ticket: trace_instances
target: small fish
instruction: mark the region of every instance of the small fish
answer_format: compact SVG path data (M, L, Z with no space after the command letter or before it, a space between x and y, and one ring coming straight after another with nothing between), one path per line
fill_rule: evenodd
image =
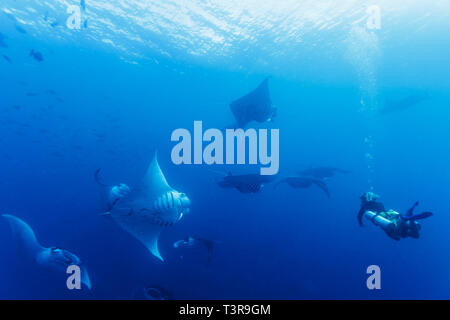
M55 22L51 22L50 25L50 26L54 28L60 25L58 21L53 21Z
M2 55L2 56L7 62L12 63L12 60L6 55Z
M57 94L56 91L52 90L54 89L49 89L45 91L47 92L45 93L52 95L56 95Z
M37 93L33 92L29 92L26 94L28 97L32 97L37 96Z
M39 62L42 62L44 59L42 53L41 53L37 51L34 51L33 48L30 52L30 56L35 60Z

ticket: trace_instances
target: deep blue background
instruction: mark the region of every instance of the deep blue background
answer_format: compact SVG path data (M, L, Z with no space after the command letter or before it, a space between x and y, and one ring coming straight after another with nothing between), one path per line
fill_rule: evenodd
M18 33L10 20L2 16L0 32L7 36L8 48L0 48L0 53L12 57L13 63L0 59L0 212L16 215L31 224L43 245L56 245L77 253L87 265L93 286L93 291L72 292L65 289L65 277L41 269L26 261L16 249L7 223L0 221L0 298L129 299L145 285L158 284L172 292L174 298L211 299L236 298L273 299L373 299L409 299L450 298L449 256L450 246L448 231L450 225L448 197L450 175L448 85L450 46L438 29L430 28L405 42L396 42L407 30L390 30L390 43L382 45L383 58L374 64L377 71L375 93L363 81L375 77L363 65L360 70L338 51L326 51L332 58L309 56L307 60L286 60L277 66L279 74L272 68L247 69L233 68L233 63L216 65L186 58L172 59L158 55L158 65L144 61L138 65L125 63L113 52L71 44L63 44ZM253 89L268 74L273 103L278 107L278 118L271 126L280 129L280 175L290 175L311 165L330 165L352 171L347 175L338 175L329 181L330 200L317 188L302 190L267 185L261 193L248 195L217 187L216 182L221 176L211 171L257 172L257 167L175 166L170 159L170 132L179 127L192 130L194 120L202 120L205 127L222 127L233 120L227 104ZM186 192L192 201L191 213L160 237L160 251L167 261L163 264L150 255L144 247L107 218L99 216L100 205L93 173L100 166L107 181L135 185L143 175L156 149L167 180L174 188ZM360 195L372 187L387 207L404 212L416 199L421 201L420 209L433 211L435 216L423 222L421 238L395 242L371 224L360 229L356 220ZM172 243L188 235L220 240L210 266L194 259L181 260ZM378 112L387 98L399 99L423 92L429 93L431 98L409 109L381 116ZM366 287L366 267L372 264L380 265L382 273L382 291L369 291ZM44 52L45 61L38 63L27 55L31 47ZM371 111L361 107L361 99L374 96ZM372 136L373 148L363 141ZM53 89L61 99L46 92Z

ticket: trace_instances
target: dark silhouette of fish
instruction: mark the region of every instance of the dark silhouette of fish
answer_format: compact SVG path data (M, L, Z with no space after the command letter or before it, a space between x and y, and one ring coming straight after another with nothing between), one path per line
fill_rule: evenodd
M27 31L25 29L18 25L16 25L15 28L17 31L23 34L27 34Z
M209 265L212 259L214 253L214 249L215 245L220 242L207 239L189 236L185 238L185 239L177 241L174 244L174 248L191 248L196 247L199 245L203 246L207 250L208 254L208 259L207 264Z
M266 78L256 89L231 103L230 107L237 123L232 127L243 128L252 121L261 122L271 122L276 115L276 108L273 107L270 97L268 82L268 78Z
M328 167L324 166L326 167L312 167L305 170L300 171L299 173L301 176L316 177L314 178L325 179L330 178L336 174L336 173L340 173L347 174L351 172L346 170L345 170L334 167Z
M218 185L223 188L234 188L243 193L256 193L260 192L263 185L274 181L276 177L275 175L262 175L256 174L236 175L232 175L230 172L223 180L218 182Z
M12 61L8 56L3 54L2 56L4 59L5 60L10 63L12 63Z
M34 50L31 50L30 52L30 56L35 60L39 62L45 61L44 60L42 53L39 52Z
M429 94L425 93L421 93L412 95L400 100L393 100L387 101L382 109L381 108L380 114L384 115L401 111L409 109L413 107L430 98Z
M150 300L172 300L173 298L172 293L170 292L166 289L160 286L156 285L149 285L144 288L144 293L145 299Z
M320 188L320 189L326 193L327 197L331 197L327 186L325 182L319 179L317 179L309 177L288 177L281 180L275 185L276 187L283 183L287 183L290 186L297 189L305 189L315 185Z

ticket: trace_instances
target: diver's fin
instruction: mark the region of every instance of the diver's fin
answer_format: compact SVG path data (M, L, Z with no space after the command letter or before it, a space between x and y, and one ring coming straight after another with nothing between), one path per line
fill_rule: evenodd
M29 225L22 220L12 215L5 214L1 216L6 219L9 223L14 235L23 246L30 255L34 256L38 253L45 249L44 247L40 245L36 237L34 232Z
M413 212L415 208L419 205L419 203L417 200L410 209L406 212L405 216L408 217L413 215Z
M432 216L433 214L430 212L424 212L422 213L410 216L404 216L403 219L406 220L418 220L427 218Z

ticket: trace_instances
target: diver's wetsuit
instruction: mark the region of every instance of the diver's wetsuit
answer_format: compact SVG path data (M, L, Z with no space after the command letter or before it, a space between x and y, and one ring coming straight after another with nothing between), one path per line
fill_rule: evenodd
M419 214L413 214L415 209L419 203L415 202L413 206L405 214L400 216L398 221L397 232L393 234L387 233L392 239L398 240L401 238L411 237L417 239L420 237L419 232L421 228L420 224L416 222L416 220L425 219L433 215L431 212L423 212Z
M383 204L374 200L370 201L367 201L365 197L361 195L362 204L361 202L361 207L359 211L357 216L360 226L363 226L362 220L363 216L366 211L372 211L376 213L384 212L386 211Z
M394 223L394 227L388 230L384 230L389 237L395 240L399 240L402 238L412 237L413 238L418 239L420 235L419 232L421 228L420 224L415 221L433 216L431 212L423 212L419 214L414 214L414 210L418 205L418 201L403 215L391 210L386 211L383 204L374 200L377 198L368 197L368 192L361 197L361 207L358 213L358 222L362 227L362 217L366 211L371 211L384 217Z

